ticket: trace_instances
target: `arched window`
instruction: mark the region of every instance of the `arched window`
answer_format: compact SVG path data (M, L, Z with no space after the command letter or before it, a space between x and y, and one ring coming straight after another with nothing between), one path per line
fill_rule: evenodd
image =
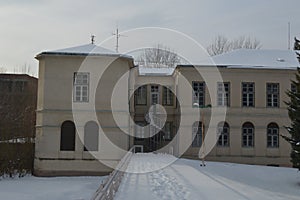
M229 136L230 131L228 123L224 122L220 122L218 125L218 131L217 129L218 139L218 146L222 146L224 147L229 146L230 143Z
M62 151L74 151L75 149L75 124L71 121L64 121L61 126L61 132L60 149Z
M242 131L242 146L245 147L253 147L254 145L254 125L252 123L248 122L247 122L243 124Z
M93 121L90 121L86 123L84 129L84 151L98 151L98 147L99 133L99 128L97 123Z
M192 127L192 136L193 138L192 147L200 147L202 144L202 134L205 134L203 133L202 133L202 129L204 129L203 124L202 126L202 122L198 121L194 122L194 123Z
M267 128L267 147L272 148L278 148L279 146L279 128L277 124L275 123L270 123Z

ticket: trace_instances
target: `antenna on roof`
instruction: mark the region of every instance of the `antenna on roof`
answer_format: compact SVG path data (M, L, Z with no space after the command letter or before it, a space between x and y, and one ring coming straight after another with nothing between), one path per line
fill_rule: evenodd
M126 35L121 35L119 32L118 27L117 25L116 32L115 32L111 35L115 35L116 37L116 52L118 52L119 46L119 38L123 36L124 36Z
M91 44L94 44L95 40L96 35L95 37L95 35L91 35Z
M291 37L290 31L291 27L290 26L290 22L288 22L288 50L290 50L290 37L291 39L290 35Z

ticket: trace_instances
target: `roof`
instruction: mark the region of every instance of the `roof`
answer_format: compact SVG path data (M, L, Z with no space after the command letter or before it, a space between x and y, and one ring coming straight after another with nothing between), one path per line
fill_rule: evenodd
M146 76L171 76L173 73L175 69L176 68L170 67L154 67L144 66L140 65L139 67L138 65L138 69L139 75Z
M205 61L199 64L202 66L209 65L225 66L229 68L252 68L275 69L294 69L299 67L299 62L296 55L295 51L291 50L272 50L250 49L238 49L230 52L214 56L212 56L210 60Z
M132 57L128 55L118 53L100 46L95 45L90 43L91 44L87 44L73 47L62 49L55 50L51 51L44 51L37 55L37 57L41 55L78 55L89 56L87 55L93 56L97 56L101 55L102 56L113 56L131 58L132 60Z
M0 79L7 79L5 80L12 79L25 79L23 78L28 79L36 79L37 81L37 78L29 75L27 74L18 74L4 73L0 73Z

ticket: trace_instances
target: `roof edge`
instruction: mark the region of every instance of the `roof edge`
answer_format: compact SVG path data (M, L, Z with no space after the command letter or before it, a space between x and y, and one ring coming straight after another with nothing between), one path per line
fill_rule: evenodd
M46 51L42 52L36 55L35 57L37 60L41 57L45 55L62 56L82 56L86 57L91 56L103 56L118 57L125 58L133 60L133 57L125 54L107 54L103 53L105 54L99 53L76 53L60 52L49 52Z

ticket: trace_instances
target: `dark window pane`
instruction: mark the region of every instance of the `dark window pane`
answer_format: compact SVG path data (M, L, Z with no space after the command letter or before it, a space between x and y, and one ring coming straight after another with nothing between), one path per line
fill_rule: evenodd
M74 151L75 149L75 126L73 122L69 121L64 121L61 127L61 137L60 150L63 151Z

